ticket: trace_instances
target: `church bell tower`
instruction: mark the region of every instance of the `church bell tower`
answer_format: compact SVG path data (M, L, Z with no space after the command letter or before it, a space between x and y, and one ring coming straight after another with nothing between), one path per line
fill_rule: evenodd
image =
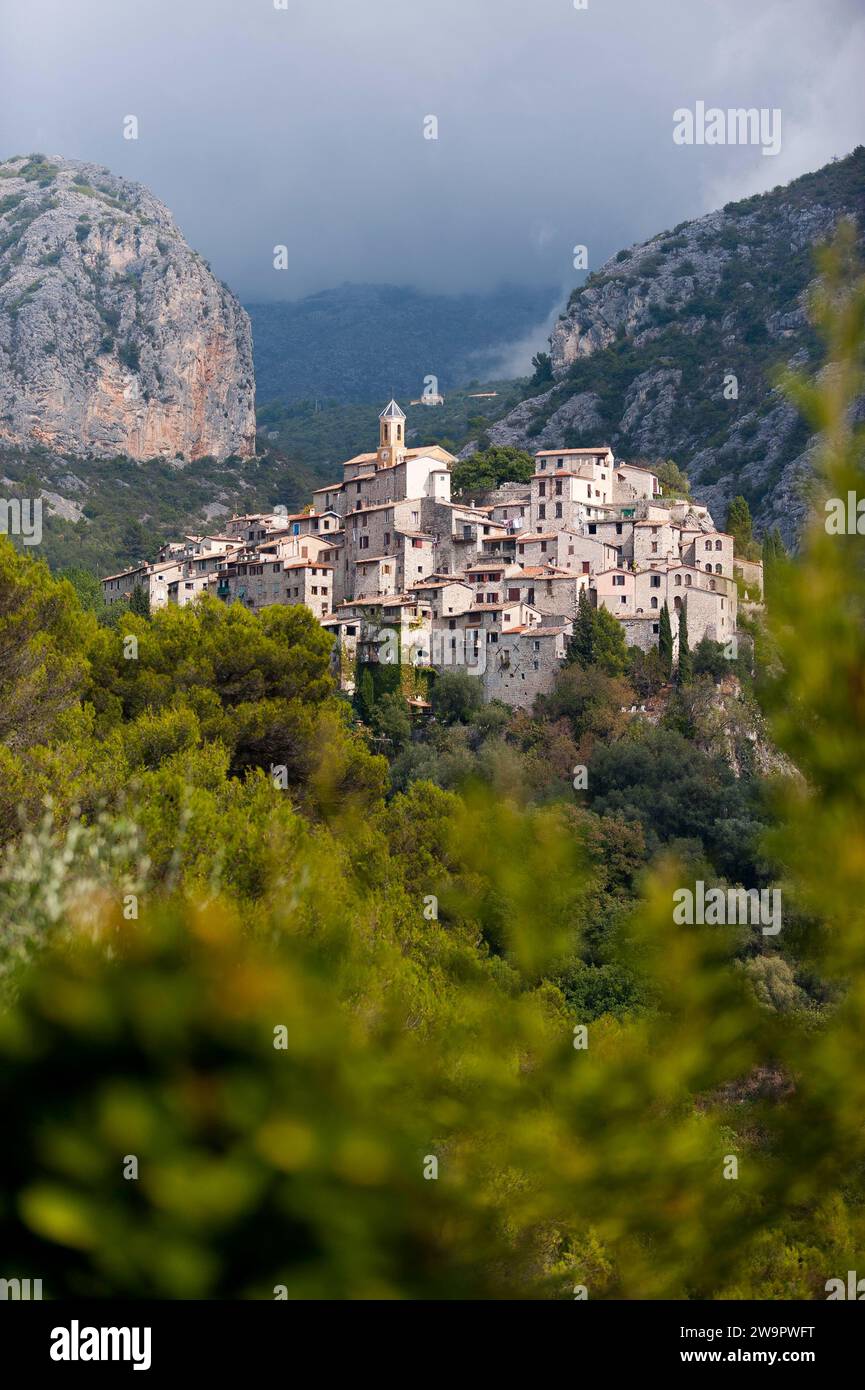
M391 466L401 458L405 449L405 414L393 398L380 415L380 437L377 462L377 467Z

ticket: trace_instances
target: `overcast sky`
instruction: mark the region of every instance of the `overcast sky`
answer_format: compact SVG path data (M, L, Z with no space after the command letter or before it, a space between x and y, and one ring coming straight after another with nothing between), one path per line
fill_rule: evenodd
M96 161L148 185L169 207L189 240L244 300L286 298L351 281L407 283L434 290L488 289L501 281L570 285L582 278L573 269L573 247L585 243L592 269L610 253L736 197L774 186L848 152L865 138L865 15L861 0L590 0L583 11L570 0L285 0L165 0L0 0L0 156L39 151ZM782 150L775 158L752 146L679 146L672 139L674 109L708 105L781 108ZM273 247L288 245L288 270L273 270ZM123 139L123 120L138 116L139 140ZM424 139L424 119L438 120L438 140Z

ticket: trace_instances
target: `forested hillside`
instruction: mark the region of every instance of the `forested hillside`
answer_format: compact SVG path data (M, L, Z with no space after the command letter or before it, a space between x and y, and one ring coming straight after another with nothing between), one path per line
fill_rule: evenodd
M409 399L421 397L426 377L436 376L441 392L448 393L474 379L483 380L501 373L501 359L550 315L557 298L556 288L503 286L489 293L437 295L405 286L347 284L296 301L247 305L253 328L258 403L291 405L310 397L342 404L383 402L395 395Z
M221 464L208 458L191 463L151 460L141 463L122 457L104 460L66 458L41 449L0 449L0 478L4 497L43 498L43 536L40 551L53 569L77 568L101 576L153 557L162 542L189 533L217 532L224 517L281 504L290 508L306 505L320 475L273 447L251 460L230 459Z

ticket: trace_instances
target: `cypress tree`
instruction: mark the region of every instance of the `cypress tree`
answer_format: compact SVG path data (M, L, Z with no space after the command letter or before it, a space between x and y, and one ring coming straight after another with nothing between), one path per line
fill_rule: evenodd
M775 590L776 583L783 571L788 556L778 527L776 526L764 536L762 554L764 570L763 578L764 584L764 595L768 597L772 596Z
M673 641L669 610L666 599L660 613L659 636L659 644L658 649L665 680L669 680L672 671L673 651Z
M678 682L681 686L688 683L693 679L693 658L689 646L687 622L687 599L685 599L680 612L679 631Z
M591 665L594 659L594 631L593 612L586 588L582 588L579 595L576 615L573 627L573 632L569 640L567 651L567 664L577 662L585 667Z
M149 591L141 586L136 584L131 593L129 599L129 611L142 617L147 618L151 616Z
M370 723L375 703L375 688L372 674L369 667L365 665L358 684L356 698L356 706L359 714L364 723Z
M752 538L752 520L749 506L746 499L739 494L729 503L726 522L726 531L734 537L738 554L744 554Z

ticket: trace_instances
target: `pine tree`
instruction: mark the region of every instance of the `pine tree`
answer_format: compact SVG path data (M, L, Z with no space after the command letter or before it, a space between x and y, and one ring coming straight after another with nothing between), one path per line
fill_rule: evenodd
M593 611L586 587L580 591L577 607L577 611L573 627L573 632L569 640L566 659L568 663L577 662L586 668L594 661L595 627L593 620Z
M679 632L678 683L682 685L689 683L693 678L693 658L689 646L687 622L687 599L683 603L680 613Z
M659 644L658 648L665 679L669 680L672 671L673 653L673 638L668 605L665 599L660 615L659 634Z

